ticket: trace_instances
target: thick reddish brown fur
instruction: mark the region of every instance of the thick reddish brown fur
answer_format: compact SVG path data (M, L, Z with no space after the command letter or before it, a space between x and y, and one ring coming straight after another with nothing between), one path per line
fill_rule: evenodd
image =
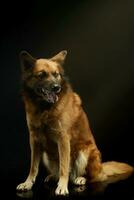
M25 106L27 121L28 126L29 130L31 153L31 166L30 171L28 177L24 183L20 184L17 188L19 190L27 190L31 189L34 182L38 173L38 169L40 161L43 158L44 163L50 174L46 179L47 181L52 177L58 180L58 184L57 188L55 192L58 195L64 195L68 193L68 182L69 178L74 184L79 185L85 184L87 180L92 182L97 181L103 181L108 179L108 176L112 176L116 174L128 173L132 174L133 168L126 164L118 163L114 162L102 164L100 152L97 147L90 128L86 114L83 110L80 97L73 90L70 84L65 80L62 86L62 90L59 95L58 101L49 108L43 107L38 99L32 98L27 90L23 89L23 95ZM62 64L65 58L67 52L63 51L50 59L33 59L32 57L28 57L32 60L32 73L36 74L42 70L49 73L48 80L49 78L51 82L51 73L55 71L59 73L63 72ZM64 77L60 76L58 81L62 82ZM22 70L24 75L29 72ZM31 84L30 82L27 84Z

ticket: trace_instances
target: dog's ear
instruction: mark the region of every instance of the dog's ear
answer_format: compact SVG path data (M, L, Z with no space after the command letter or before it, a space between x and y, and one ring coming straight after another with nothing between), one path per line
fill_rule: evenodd
M31 69L34 65L36 61L36 59L32 57L29 53L25 51L21 51L19 56L20 58L21 66L23 71L25 71Z
M51 60L60 64L61 66L64 62L67 54L67 52L68 51L64 50L60 52L50 59Z

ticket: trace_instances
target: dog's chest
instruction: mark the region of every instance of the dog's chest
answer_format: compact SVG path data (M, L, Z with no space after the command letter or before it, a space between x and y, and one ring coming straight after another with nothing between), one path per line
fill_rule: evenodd
M54 142L56 142L57 135L59 134L61 128L60 127L60 123L57 117L56 117L52 115L47 114L49 113L38 114L38 113L35 115L33 115L29 117L31 118L26 120L30 123L30 126L32 130L36 140L38 140L38 142L43 143L46 145L51 143L51 141Z

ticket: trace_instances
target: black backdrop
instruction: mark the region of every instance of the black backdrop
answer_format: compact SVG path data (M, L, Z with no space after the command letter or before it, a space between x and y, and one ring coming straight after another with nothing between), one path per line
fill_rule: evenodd
M97 0L58 1L39 1L18 1L18 3L6 3L0 7L4 12L1 16L1 35L0 52L1 56L0 63L0 88L0 111L1 133L0 145L1 153L1 162L0 166L1 177L6 181L15 181L18 183L26 176L29 165L30 154L28 143L28 134L25 117L24 107L20 93L20 65L18 55L21 50L26 50L36 57L50 57L62 50L66 49L68 53L65 65L65 71L69 77L75 91L80 94L83 101L83 106L90 120L90 124L98 146L102 153L103 160L113 160L124 161L134 165L133 145L134 121L134 61L133 57L134 49L134 0L111 0L101 1Z

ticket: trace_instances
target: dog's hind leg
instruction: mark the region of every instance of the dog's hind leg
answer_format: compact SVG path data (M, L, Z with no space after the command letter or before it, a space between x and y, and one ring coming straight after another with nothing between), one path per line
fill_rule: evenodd
M103 172L102 166L101 157L100 153L97 148L95 148L91 150L88 160L88 163L86 169L86 174L90 182L96 182L102 180L106 180L107 178L107 177Z
M49 158L48 154L45 152L43 152L43 162L49 174L45 179L44 182L46 183L52 180L58 180L59 176L59 171L58 166L59 168L58 161L59 160L55 160L51 158Z
M86 178L84 177L86 174L86 168L88 161L88 154L87 156L86 152L82 151L80 151L77 158L76 159L72 167L71 173L70 175L70 179L73 184L78 185L85 185L86 183Z

